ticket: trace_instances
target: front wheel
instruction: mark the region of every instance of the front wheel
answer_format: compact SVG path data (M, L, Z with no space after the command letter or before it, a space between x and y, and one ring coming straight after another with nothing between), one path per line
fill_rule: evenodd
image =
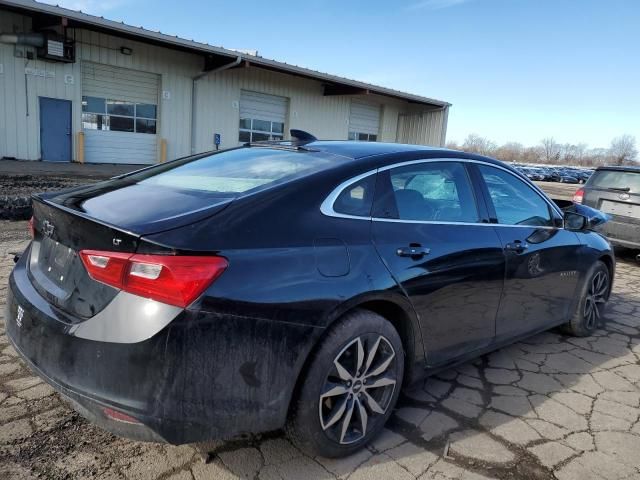
M286 429L288 436L300 449L314 456L339 457L351 454L370 442L383 428L395 405L401 388L404 369L404 353L400 337L394 327L384 318L370 311L361 310L350 313L333 326L315 354L292 407Z
M568 334L581 337L590 335L595 331L602 319L605 306L609 296L611 285L611 281L609 271L605 264L601 261L597 261L591 269L583 286L579 304L573 317L565 326L565 330Z

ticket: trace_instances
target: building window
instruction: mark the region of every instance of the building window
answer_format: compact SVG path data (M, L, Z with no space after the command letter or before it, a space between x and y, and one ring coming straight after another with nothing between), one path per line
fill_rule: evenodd
M349 134L348 139L354 141L368 141L373 142L377 141L377 135L375 134L371 134L356 132L351 131Z
M82 105L82 123L83 129L88 130L119 131L124 132L156 134L157 114L157 106L153 104L138 103L104 98L83 96Z
M239 142L253 142L271 140L283 140L284 124L283 122L268 121L264 120L245 118L241 118L239 124Z

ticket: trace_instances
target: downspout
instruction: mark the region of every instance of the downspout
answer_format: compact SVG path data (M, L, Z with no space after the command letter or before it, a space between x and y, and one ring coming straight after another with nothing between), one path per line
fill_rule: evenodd
M242 56L238 56L234 61L211 70L201 72L192 78L191 107L191 147L190 145L191 154L195 154L195 138L196 134L195 130L196 120L196 82L210 74L226 70L234 67L238 65L242 62Z

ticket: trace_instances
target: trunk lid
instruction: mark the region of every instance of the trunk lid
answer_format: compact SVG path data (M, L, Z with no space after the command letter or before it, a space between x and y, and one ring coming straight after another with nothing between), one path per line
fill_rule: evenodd
M92 317L106 307L120 291L93 279L88 274L78 253L83 249L100 250L133 253L139 250L142 236L184 226L217 213L230 203L231 199L203 198L174 191L165 191L159 196L159 189L134 184L118 179L51 194L44 194L33 197L34 239L31 246L28 272L33 285L48 302L67 314L69 323L76 323ZM158 245L157 251L169 250Z
M41 195L40 198L49 204L61 207L70 213L77 213L84 217L95 220L103 224L116 226L117 229L130 232L137 236L146 235L183 226L203 219L225 208L236 197L229 194L214 194L197 190L168 188L136 182L125 177L54 193Z

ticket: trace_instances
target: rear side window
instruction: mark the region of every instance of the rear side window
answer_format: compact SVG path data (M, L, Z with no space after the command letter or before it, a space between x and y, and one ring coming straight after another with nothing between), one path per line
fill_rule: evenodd
M609 170L599 170L594 173L588 182L588 186L591 187L605 189L613 189L623 191L630 193L640 193L640 172L629 172Z
M390 191L382 195L381 202L385 217L409 221L460 222L477 222L479 217L471 185L466 170L459 162L426 162L394 168L389 171Z
M370 217L376 178L376 174L373 174L350 185L343 190L337 198L333 206L333 210L338 213L355 216Z
M486 184L500 224L509 225L553 226L549 205L535 190L514 175L497 168L482 165L478 167Z
M320 152L291 151L268 148L242 148L220 152L195 159L190 157L165 164L124 177L142 184L181 190L194 191L234 197L243 194L263 190L272 186L306 176L331 167L346 160L340 157Z

